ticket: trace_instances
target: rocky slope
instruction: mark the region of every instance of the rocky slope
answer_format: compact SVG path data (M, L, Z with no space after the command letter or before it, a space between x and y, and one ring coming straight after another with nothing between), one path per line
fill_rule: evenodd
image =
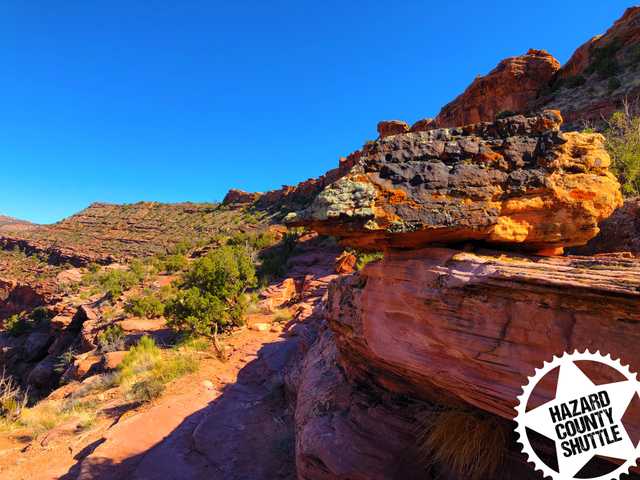
M310 227L321 233L339 237L348 245L366 249L399 248L416 248L430 243L481 240L496 244L513 244L532 250L547 250L585 243L597 234L599 221L609 216L622 202L618 182L608 170L610 161L599 134L560 133L561 117L557 112L547 111L534 117L514 116L489 124L484 123L458 128L402 133L381 138L364 146L360 157L347 174L323 190L308 208L286 218L290 224Z
M495 69L486 75L477 77L469 87L457 98L443 107L435 120L435 124L440 127L452 127L485 121L492 121L500 112L527 112L532 109L540 91L546 87L560 68L560 63L545 50L531 50L523 55L502 60Z
M443 107L434 120L426 119L416 123L413 128L454 127L478 122L493 121L499 114L535 112L544 109L559 110L566 121L565 129L581 129L585 124L598 126L616 110L620 108L624 100L636 101L640 93L640 8L636 6L627 9L619 20L604 34L595 36L577 49L567 63L561 67L558 61L546 51L531 49L526 54L502 60L490 73L477 77L462 94ZM398 126L405 122L395 123L395 134L409 130Z
M32 229L37 227L32 223L4 215L0 215L0 232L5 231L10 231Z
M0 247L7 249L18 248L29 254L39 254L46 257L49 263L70 263L76 266L86 265L91 262L106 264L118 261L164 253L180 242L191 242L195 239L208 240L218 234L241 228L251 229L264 223L261 214L243 209L230 209L214 204L197 204L193 203L165 204L154 202L141 202L136 204L122 205L95 203L86 209L53 225L40 226L24 231L6 230L0 234Z
M620 108L625 99L635 102L640 95L640 6L629 7L620 19L604 34L595 36L577 49L570 59L557 74L548 88L540 91L536 107L560 109L569 126L574 127L596 122L609 117L613 111Z

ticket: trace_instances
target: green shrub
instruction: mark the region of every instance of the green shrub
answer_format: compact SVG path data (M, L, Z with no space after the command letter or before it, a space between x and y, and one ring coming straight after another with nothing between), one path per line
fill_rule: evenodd
M356 265L357 270L361 270L363 268L369 263L376 261L381 260L384 256L382 252L358 252L356 255L357 258Z
M160 397L164 391L165 386L160 379L155 378L146 378L138 381L133 384L130 390L130 395L133 400L140 402L150 402Z
M121 296L123 291L131 288L139 283L144 279L144 275L141 271L127 270L120 270L112 269L87 275L85 279L85 283L97 286L101 290L111 299L115 299Z
M615 112L609 121L604 133L606 147L612 159L612 170L617 176L622 186L623 195L632 196L640 194L640 115L634 115L630 107L626 105L623 111Z
M117 324L109 326L104 330L98 334L97 339L99 350L104 353L124 350L125 346L125 333L122 327Z
M241 323L247 307L247 302L244 295L246 290L256 285L256 275L250 252L246 247L237 245L226 245L197 260L185 274L181 285L181 289L174 298L168 301L165 312L171 317L168 323L175 330L200 335L209 335L214 332L232 325L237 325Z
M172 254L173 255L180 255L185 256L193 246L190 242L184 240L177 243L172 247L170 248L168 253Z
M609 45L598 48L594 48L591 52L591 62L585 71L588 73L597 73L602 78L607 78L616 74L620 71L620 67L616 59L616 53L621 49L619 42L613 40Z
M161 299L154 295L146 291L144 295L130 298L125 306L125 311L130 314L140 317L155 318L162 316L164 313L165 306Z
M14 314L4 320L3 325L4 329L12 336L18 336L28 332L32 326L26 317L22 314Z
M63 373L74 363L75 359L76 353L73 349L69 349L61 354L56 360L54 367L54 372L61 374Z
M162 268L165 272L169 273L173 273L185 270L188 266L188 262L187 257L183 254L176 254L167 256L162 259Z
M260 277L263 283L267 283L274 278L282 277L287 272L287 264L296 246L300 234L297 232L287 232L282 240L278 244L264 250L259 254L260 264L258 271Z
M37 323L44 322L50 320L51 316L50 312L47 308L40 306L42 307L36 307L30 314L30 318L33 322Z

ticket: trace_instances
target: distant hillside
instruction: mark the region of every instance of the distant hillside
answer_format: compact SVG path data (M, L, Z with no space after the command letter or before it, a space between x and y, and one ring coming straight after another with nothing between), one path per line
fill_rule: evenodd
M217 234L253 230L267 224L266 214L258 212L249 207L236 207L217 204L194 203L165 204L153 202L141 202L134 204L122 205L95 203L80 212L53 225L25 227L19 224L12 223L0 231L0 247L7 249L18 247L27 253L45 254L53 264L67 262L78 265L94 262L104 263L165 253L181 241L192 244L209 240Z
M37 226L29 222L21 220L11 217L3 215L0 215L0 232L8 231L25 230L30 229L37 228Z

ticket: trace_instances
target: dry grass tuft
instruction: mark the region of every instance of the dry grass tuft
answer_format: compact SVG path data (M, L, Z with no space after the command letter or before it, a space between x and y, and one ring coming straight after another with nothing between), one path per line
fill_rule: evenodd
M474 480L479 480L483 478L491 478L503 462L507 444L508 434L508 429L502 420L494 416L475 411L450 409L437 412L430 412L422 422L422 430L418 437L418 446L423 458L427 464L431 466L437 463L445 465L456 473Z

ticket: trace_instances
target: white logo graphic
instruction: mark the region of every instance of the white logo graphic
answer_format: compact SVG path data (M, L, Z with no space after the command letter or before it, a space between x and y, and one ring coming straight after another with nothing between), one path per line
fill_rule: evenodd
M623 366L620 361L598 353L576 352L557 357L540 368L524 387L517 407L516 428L523 451L538 470L554 480L572 480L595 455L618 459L625 462L614 471L597 477L587 477L591 480L606 480L617 479L635 465L640 451L630 438L622 422L622 418L640 387L636 374L631 372L628 366ZM624 376L626 380L597 386L574 362L582 360L602 363L614 369ZM559 367L556 395L554 399L540 406L527 411L527 404L536 385L549 373ZM558 472L548 466L533 449L527 434L527 428L555 441Z

